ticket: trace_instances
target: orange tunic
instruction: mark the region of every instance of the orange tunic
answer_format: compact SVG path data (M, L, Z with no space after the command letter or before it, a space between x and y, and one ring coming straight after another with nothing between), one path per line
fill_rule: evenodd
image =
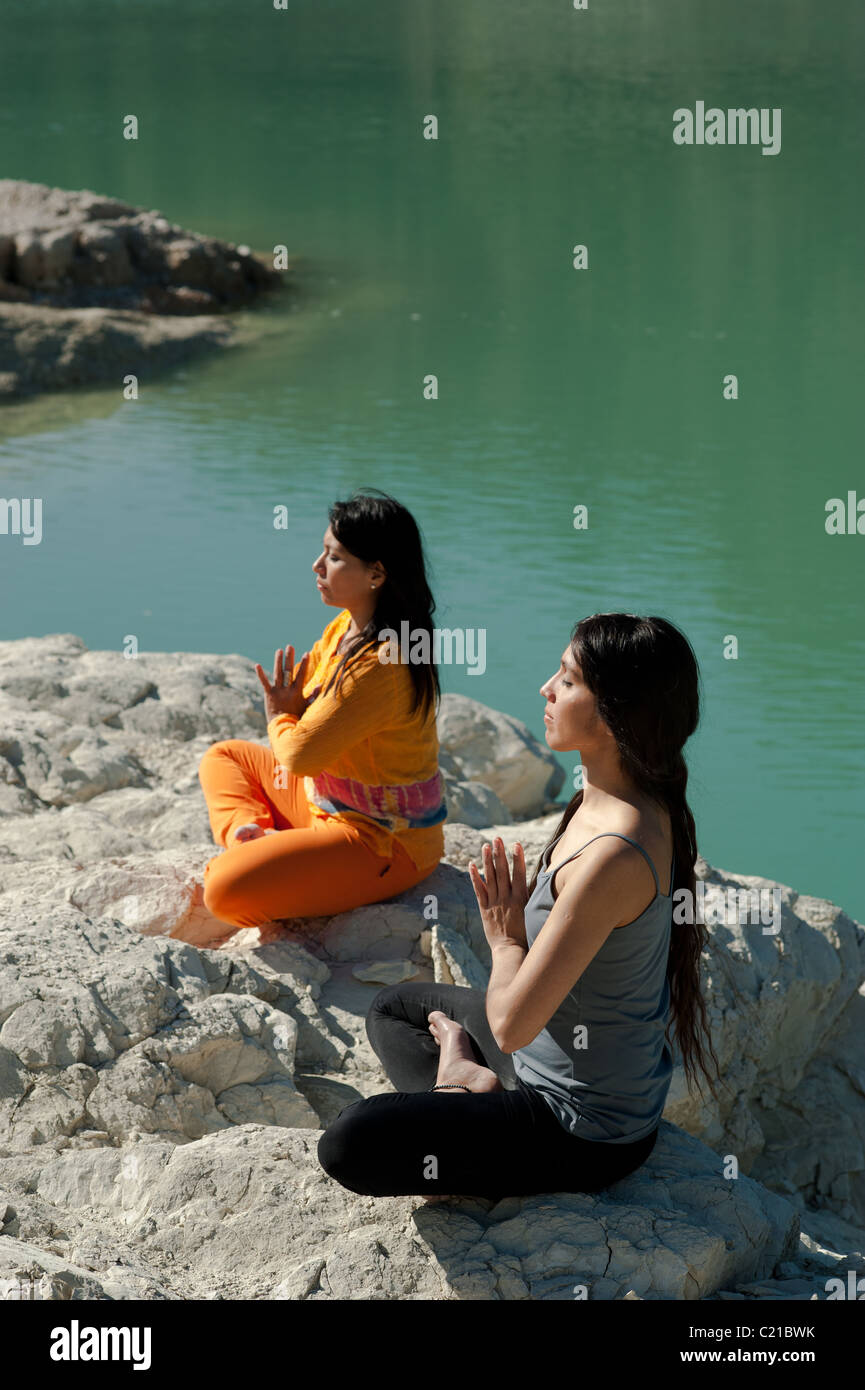
M353 657L344 677L342 691L316 695L300 717L283 712L267 723L269 741L276 760L292 775L306 779L305 789L312 817L339 818L353 824L359 837L375 854L391 859L395 839L419 868L433 869L444 853L444 785L438 767L438 742L435 709L411 711L414 688L406 665L380 662L375 649ZM329 624L311 651L303 692L306 697L325 685L341 659L336 649L352 619L345 609Z

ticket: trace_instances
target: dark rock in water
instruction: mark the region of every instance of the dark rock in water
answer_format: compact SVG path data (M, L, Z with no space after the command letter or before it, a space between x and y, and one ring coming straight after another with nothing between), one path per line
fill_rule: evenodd
M187 231L153 210L149 211L87 191L68 191L30 182L0 179L0 399L111 379L120 383L124 373L170 367L200 351L230 344L236 335L224 312L252 304L261 294L285 284L285 274L246 248Z
M281 284L283 276L245 248L189 232L169 222L156 210L148 211L86 191L67 191L24 181L0 180L0 279L5 282L0 294L13 301L67 308L103 306L157 313L195 314L213 312L250 303L262 290Z

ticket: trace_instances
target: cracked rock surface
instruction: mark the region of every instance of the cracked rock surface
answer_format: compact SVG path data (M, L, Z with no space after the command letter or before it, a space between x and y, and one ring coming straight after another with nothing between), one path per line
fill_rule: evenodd
M446 860L421 884L401 897L329 919L285 922L231 936L217 949L200 888L204 864L215 854L196 771L200 755L217 738L267 739L254 670L238 655L90 652L72 635L0 644L0 1296L63 1299L804 1299L826 1297L826 1281L863 1265L865 1245L865 931L836 907L786 887L697 864L708 908L733 887L776 888L781 905L781 931L769 935L751 923L711 926L704 976L713 1040L725 1083L716 1100L689 1093L677 1064L657 1147L639 1171L602 1192L424 1204L420 1198L371 1199L351 1194L326 1176L315 1159L319 1134L351 1100L392 1088L366 1038L364 1018L382 978L440 979L483 989L490 961L466 867L492 833L524 843L530 865L553 831L557 774L525 726L463 697L445 697L440 726L449 806L493 825L448 821ZM514 766L489 771L503 746Z

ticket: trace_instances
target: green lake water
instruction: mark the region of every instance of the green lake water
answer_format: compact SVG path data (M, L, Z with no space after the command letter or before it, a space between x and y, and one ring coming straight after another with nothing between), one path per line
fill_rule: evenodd
M77 0L73 6L4 0L0 54L0 175L96 191L163 212L172 222L265 251L280 243L302 258L302 295L243 317L257 331L253 344L143 384L139 402L123 402L118 386L6 405L0 412L0 493L43 498L42 544L0 535L1 637L77 632L91 648L118 648L133 633L143 649L237 652L268 665L276 645L309 646L328 620L310 575L331 501L364 484L391 491L413 510L427 539L440 626L487 629L485 674L445 666L442 685L519 716L543 739L541 684L552 672L579 616L610 609L666 615L689 635L702 667L703 724L688 748L700 849L712 863L831 898L863 921L863 536L825 534L826 500L865 490L862 448L863 279L862 70L865 11L855 2L661 0L573 8L527 0L293 0L286 12L263 0ZM679 147L672 142L674 108L708 105L783 109L781 153L764 157L759 146ZM725 373L739 377L739 400L722 399ZM120 134L128 112L141 122L138 142ZM572 247L589 246L589 269L572 268ZM439 139L422 139L423 117L438 116ZM439 399L423 399L423 377L438 376ZM289 529L273 530L273 507L288 507ZM739 660L724 660L724 637L738 637ZM589 528L573 529L576 505L588 506Z

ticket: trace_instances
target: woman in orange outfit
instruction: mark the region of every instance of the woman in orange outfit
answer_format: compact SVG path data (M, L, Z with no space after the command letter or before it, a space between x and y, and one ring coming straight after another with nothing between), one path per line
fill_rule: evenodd
M323 603L341 610L295 667L293 647L276 651L272 679L255 665L264 690L269 748L242 739L217 742L205 754L198 769L215 841L226 849L205 866L204 901L211 913L234 929L287 918L325 916L393 897L431 874L443 855L444 788L439 770L436 716L439 686L435 664L381 660L395 649L378 635L385 631L432 629L433 599L428 585L421 539L412 514L386 494L363 493L331 507L322 552L312 566Z

